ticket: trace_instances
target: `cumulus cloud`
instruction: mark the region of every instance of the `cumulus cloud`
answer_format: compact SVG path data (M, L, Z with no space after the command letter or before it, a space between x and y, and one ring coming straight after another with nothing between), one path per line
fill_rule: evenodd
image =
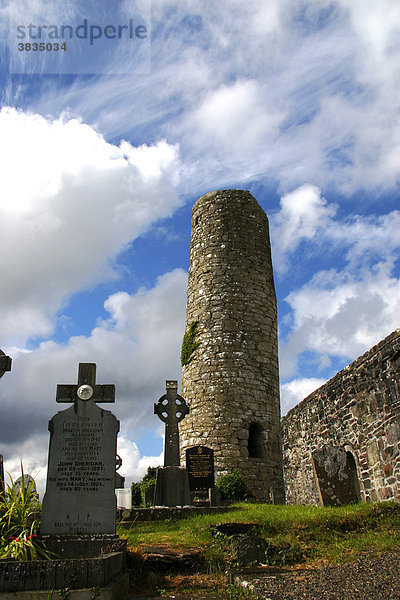
M4 168L0 184L0 241L2 292L0 298L0 326L3 344L23 344L28 337L47 336L52 332L55 314L64 300L74 293L117 275L112 262L121 250L157 220L170 215L180 203L176 190L179 168L177 147L161 141L154 145L135 148L128 142L122 142L119 147L109 143L91 127L75 119L48 120L38 114L26 114L11 108L3 108L0 113L0 159Z
M58 115L61 107L68 106L72 113L82 116L86 122L95 123L109 136L136 136L138 130L158 139L163 136L173 143L179 143L184 157L184 183L196 192L207 181L210 186L262 178L279 183L283 192L309 181L349 194L361 189L372 190L394 187L400 175L399 150L399 100L398 96L400 11L391 0L375 0L367 4L361 0L318 0L300 5L294 0L276 0L266 3L225 2L154 2L152 14L152 76L147 78L98 79L84 82L75 81L67 88L43 82L42 94L34 99L24 98L24 103L43 113ZM116 67L113 61L109 66L110 72Z
M40 472L39 481L42 486L46 475L48 432L47 428L48 420L59 410L66 407L55 404L55 392L57 383L72 383L76 382L78 362L95 362L97 366L97 382L102 383L114 383L116 387L116 404L108 406L121 422L119 449L124 462L121 472L130 481L141 478L149 465L154 465L159 457L141 455L135 441L145 433L159 429L158 419L153 415L153 404L165 391L165 380L170 379L179 379L181 371L179 351L184 330L187 278L187 274L179 268L159 277L155 287L148 289L141 289L134 295L119 293L112 296L104 303L111 317L100 324L89 335L70 338L65 346L52 341L44 342L35 351L13 354L13 370L2 379L2 390L0 433L0 452L4 454L6 466L14 475L18 472L20 459L33 476Z
M317 187L309 184L305 184L281 198L281 210L271 216L271 223L273 230L273 235L279 250L276 255L275 268L279 271L284 271L288 266L287 256L294 252L299 244L305 240L312 240L318 232L323 231L336 213L337 207L333 204L328 204L326 200L321 197L321 190Z
M272 217L272 240L277 252L276 265L286 268L295 255L296 250L303 240L307 240L308 259L313 260L313 252L318 256L323 247L325 261L332 256L341 257L343 268L322 269L320 260L310 279L290 292L285 299L292 311L285 317L290 329L281 346L281 376L289 377L296 373L299 358L303 352L312 353L321 370L330 364L330 357L339 357L343 360L355 358L399 326L400 296L400 281L394 273L400 247L400 213L396 210L384 215L349 215L343 218L336 217L336 206L321 198L321 191L314 186L305 185L282 198L280 211Z
M194 136L200 138L199 143L208 145L213 148L215 152L243 153L249 152L254 146L258 146L261 140L265 143L278 133L279 126L282 122L285 115L275 107L266 105L261 88L257 82L250 80L242 80L230 85L224 85L209 93L193 114L187 117L191 127L194 127Z
M319 378L297 378L282 385L280 390L281 396L281 414L283 416L292 408L323 384L326 380Z

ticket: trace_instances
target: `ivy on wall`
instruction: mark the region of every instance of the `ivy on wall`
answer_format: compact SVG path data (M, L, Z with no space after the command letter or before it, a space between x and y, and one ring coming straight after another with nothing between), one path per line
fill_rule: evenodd
M181 353L181 365L183 366L189 364L193 358L193 354L199 346L199 342L195 340L198 330L198 321L193 321L190 325L188 329L185 333L183 339Z

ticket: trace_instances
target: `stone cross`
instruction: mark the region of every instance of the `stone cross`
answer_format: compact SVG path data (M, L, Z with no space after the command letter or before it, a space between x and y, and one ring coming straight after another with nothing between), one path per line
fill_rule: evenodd
M164 466L180 466L179 439L178 424L189 412L189 407L181 396L177 394L177 381L166 380L166 389L167 393L162 396L154 406L154 412L165 424L165 439Z
M79 363L78 384L57 385L56 401L60 403L69 402L75 402L79 399L85 401L91 399L96 402L115 402L115 387L113 384L101 385L96 385L96 363Z
M0 349L0 378L4 375L6 371L11 371L11 369L12 359L8 356L6 356L4 352Z

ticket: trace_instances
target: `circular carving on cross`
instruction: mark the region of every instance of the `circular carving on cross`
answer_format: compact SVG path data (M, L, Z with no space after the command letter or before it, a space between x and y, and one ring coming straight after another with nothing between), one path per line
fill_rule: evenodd
M79 387L77 391L77 396L82 400L86 401L90 399L93 395L94 391L92 387L88 384L84 384Z

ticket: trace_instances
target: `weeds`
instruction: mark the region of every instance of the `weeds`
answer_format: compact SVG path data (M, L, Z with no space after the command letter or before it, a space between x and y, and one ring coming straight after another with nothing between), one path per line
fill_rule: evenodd
M41 506L37 498L33 481L28 482L27 487L23 483L18 490L10 476L11 485L7 485L5 490L0 493L0 559L8 558L23 561L51 558L49 554L38 539ZM22 482L24 483L24 471L21 463Z

